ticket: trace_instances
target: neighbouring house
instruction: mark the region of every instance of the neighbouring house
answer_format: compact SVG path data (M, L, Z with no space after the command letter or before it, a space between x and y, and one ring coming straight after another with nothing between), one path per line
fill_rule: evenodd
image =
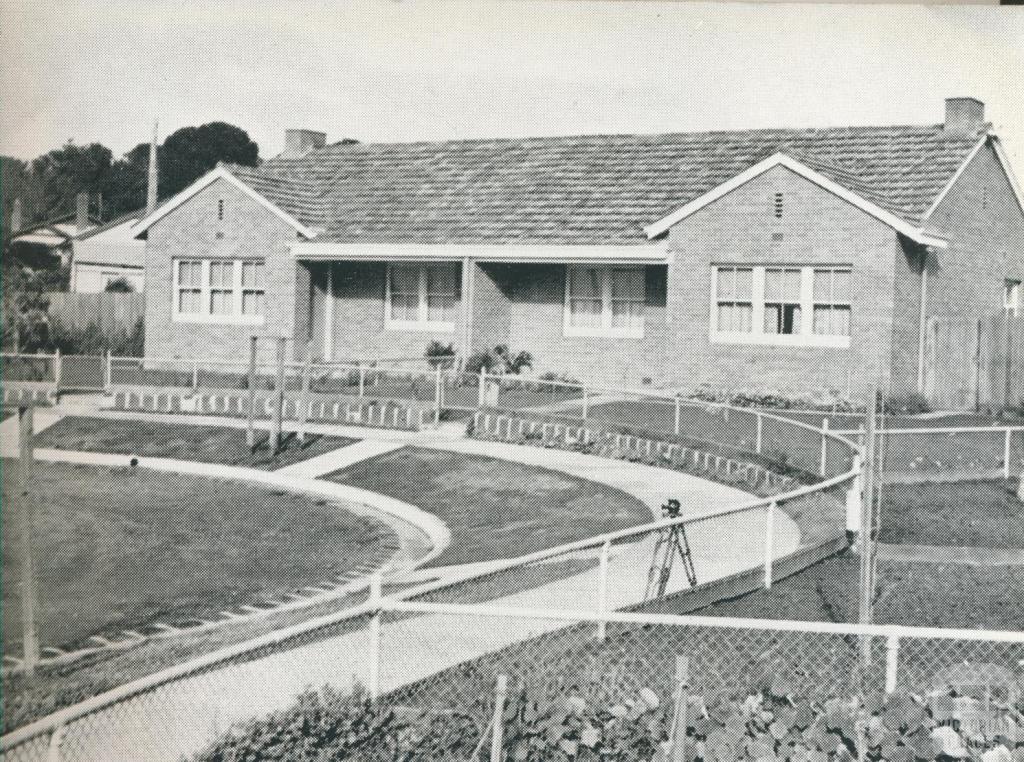
M325 360L421 355L429 340L451 343L463 355L502 343L534 354L535 367L600 382L691 389L703 384L729 389L828 390L857 394L874 378L896 394L924 389L929 320L1018 310L1024 269L1024 201L999 140L984 119L984 105L973 98L950 98L944 123L938 125L785 129L646 135L610 135L383 144L326 143L324 133L289 129L286 152L254 169L221 165L141 220L132 230L146 241L146 354L155 357L244 358L249 335L290 337L297 356L310 339Z
M76 196L76 211L47 221L22 228L20 221L21 215L20 200L16 200L15 212L11 223L10 256L25 265L33 267L52 267L68 265L71 261L74 238L91 230L101 223L89 213L89 194L81 193Z
M120 216L77 235L71 241L71 258L70 291L84 293L104 292L111 282L122 280L129 284L134 291L143 292L144 286L145 242L132 235L132 227L142 219L145 210L141 209Z

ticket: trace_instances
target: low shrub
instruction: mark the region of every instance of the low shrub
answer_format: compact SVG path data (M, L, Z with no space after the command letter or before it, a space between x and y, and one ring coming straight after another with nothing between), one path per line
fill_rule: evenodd
M946 692L924 698L904 693L837 696L814 700L795 695L783 675L776 675L750 694L688 695L685 732L686 760L706 762L733 762L745 760L788 760L799 762L864 759L871 762L957 759L1016 760L1024 756L1024 733L1020 729L1021 706L1001 706L995 711L1001 721L975 728L963 720L977 700ZM492 711L489 695L453 711L429 712L386 703L372 704L361 690L347 697L328 689L303 694L291 708L227 732L195 758L198 762L226 762L230 760L295 760L309 762L329 759L390 760L464 760L491 740L486 721ZM622 696L620 701L589 702L571 688L550 700L540 701L525 687L510 695L503 714L503 758L517 762L568 762L575 760L634 762L669 759L677 733L673 700L646 687Z
M930 412L933 410L924 396L918 393L910 393L908 394L883 398L883 413L890 415L916 415Z
M451 368L454 362L455 352L454 345L450 343L446 345L436 340L432 340L427 346L424 353L424 357L432 368L441 367L445 369Z
M856 408L852 402L833 390L810 393L805 395L791 396L772 391L758 392L728 392L706 387L701 387L689 397L701 401L716 403L726 403L739 407L754 407L785 410L835 412L853 412Z
M489 373L508 374L517 374L532 368L533 358L531 353L523 351L516 353L505 344L495 346L493 350L486 350L474 353L466 360L465 371L472 374L478 374L485 370Z
M105 333L96 323L91 323L84 329L65 326L62 322L54 320L50 325L48 344L49 349L58 349L64 354L78 354L91 355L102 354L108 351L115 355L130 357L141 357L144 353L144 321L140 318L130 331L121 329L111 334Z

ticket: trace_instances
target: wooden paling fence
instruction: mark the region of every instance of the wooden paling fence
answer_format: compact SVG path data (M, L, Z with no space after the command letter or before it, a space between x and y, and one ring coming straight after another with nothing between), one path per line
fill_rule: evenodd
M948 318L932 317L928 319L925 337L923 392L934 408L941 409L970 409L1003 408L1024 405L1024 315L1015 316L1005 311L997 314L973 318Z
M49 315L51 320L58 321L68 328L80 330L84 330L90 325L96 325L105 336L114 336L121 332L130 333L145 314L145 295L141 293L87 293L54 292L45 294L49 304Z

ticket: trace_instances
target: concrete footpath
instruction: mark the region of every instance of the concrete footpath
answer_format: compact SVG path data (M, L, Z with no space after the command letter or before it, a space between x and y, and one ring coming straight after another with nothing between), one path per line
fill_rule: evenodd
M370 674L370 634L366 627L353 632L325 637L317 642L181 680L95 714L80 726L70 725L64 743L78 759L115 760L174 760L197 751L235 722L287 707L302 689L329 684L341 689L368 682ZM571 623L573 610L595 610L597 598L596 550L587 550L554 559L553 564L568 559L592 561L585 572L492 600L494 606L545 608L566 613L566 619L548 620L431 615L386 622L381 628L380 687L384 693L444 669ZM353 456L379 454L407 444L498 458L560 471L614 487L637 497L650 507L654 518L667 497L679 498L686 516L745 502L752 497L742 491L675 471L576 453L460 438L455 427L415 433L363 429L341 426L316 426L318 433L356 437L366 442L358 451L347 447L303 463L301 478L310 479L353 463ZM696 524L688 530L700 582L709 581L763 563L765 512L756 511ZM648 537L629 544L614 546L609 568L608 606L616 609L642 600L654 538ZM792 553L799 546L799 530L789 517L780 513L775 516L775 556ZM222 419L162 415L153 420L188 423L227 423ZM678 573L670 589L686 586Z

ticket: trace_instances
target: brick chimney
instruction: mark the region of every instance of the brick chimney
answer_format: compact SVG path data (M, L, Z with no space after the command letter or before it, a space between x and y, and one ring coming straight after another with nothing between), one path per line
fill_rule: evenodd
M950 133L965 136L976 136L987 126L984 119L984 103L972 97L954 97L945 99L946 108L944 130Z
M282 158L300 158L311 151L324 148L326 143L326 133L307 129L285 129L285 148L281 155Z
M85 192L79 192L76 197L76 233L82 233L90 226L89 221L89 194Z

